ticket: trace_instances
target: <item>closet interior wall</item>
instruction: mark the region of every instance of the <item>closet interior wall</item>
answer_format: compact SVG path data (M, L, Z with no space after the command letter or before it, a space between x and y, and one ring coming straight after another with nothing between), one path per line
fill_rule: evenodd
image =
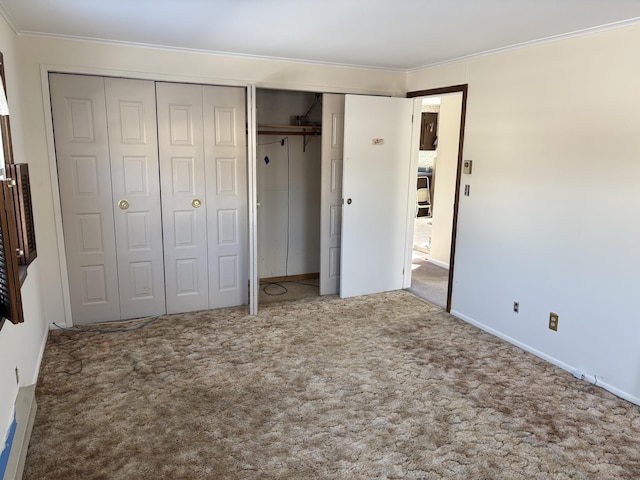
M317 274L320 270L321 135L309 135L273 134L258 134L257 149L257 193L259 205L258 212L258 278L275 278L311 274ZM261 125L295 125L297 116L308 114L305 121L312 125L322 125L322 105L315 93L259 89L256 97L258 130L262 131Z

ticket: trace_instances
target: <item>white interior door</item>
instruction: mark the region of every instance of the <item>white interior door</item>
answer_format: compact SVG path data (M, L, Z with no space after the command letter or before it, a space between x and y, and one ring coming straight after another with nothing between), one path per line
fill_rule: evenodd
M343 195L340 289L340 296L347 297L389 291L403 288L409 196L411 191L410 184L411 147L413 99L347 95L345 99L344 160L343 173Z
M206 203L208 220L209 308L216 308L246 304L248 300L248 230L247 197L247 151L245 127L246 119L244 106L245 102L245 89L236 87L203 86L203 95L205 171L207 190Z
M340 281L340 258L342 215L342 182L344 131L344 110L345 96L341 94L323 94L322 106L323 110L322 123L323 127L321 161L321 197L320 282L320 295L334 294L339 293Z
M126 319L165 314L164 270L162 236L155 96L155 84L151 81L111 78L104 78L105 85L111 164L111 175L118 269L121 316Z
M203 132L203 87L199 85L156 83L161 188L164 249L165 253L165 280L167 313L178 313L209 308L208 264L207 253L207 227Z
M73 75L51 74L49 78L50 84L55 143L69 283L72 315L75 325L121 319L119 297L109 151L108 143L104 83L104 78Z

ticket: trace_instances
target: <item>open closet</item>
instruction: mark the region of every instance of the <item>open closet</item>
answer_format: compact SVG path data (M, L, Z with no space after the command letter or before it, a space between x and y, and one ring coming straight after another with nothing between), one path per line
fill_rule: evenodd
M256 95L257 117L257 198L259 203L258 212L258 275L261 281L274 282L318 279L320 269L320 206L322 107L322 95L316 93L258 89Z
M258 277L265 282L292 280L311 280L320 285L313 295L339 293L341 212L342 208L342 155L344 120L344 95L261 89L256 94L257 116L257 149L256 162L258 209Z

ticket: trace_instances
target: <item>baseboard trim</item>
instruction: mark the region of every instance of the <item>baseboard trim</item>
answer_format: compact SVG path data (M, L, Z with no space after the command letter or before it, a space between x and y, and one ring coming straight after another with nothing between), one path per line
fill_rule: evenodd
M259 281L262 282L274 283L290 281L299 281L315 279L319 279L319 273L310 273L306 274L302 274L296 275L275 277L265 278L260 278Z
M572 374L580 369L574 366L568 364L537 349L532 347L488 326L469 317L455 310L450 310L452 315L485 331L522 349ZM596 385L627 401L640 406L640 398L623 391L618 388L598 379Z
M426 260L430 263L431 263L442 268L449 269L449 263L442 262L431 257Z
M28 448L35 419L37 406L35 398L35 384L29 386L20 388L17 395L15 408L16 412L16 420L17 424L5 473L4 480L21 480L23 475L25 462Z
M47 330L45 330L43 336L38 356L36 364L37 368L35 370L33 378L31 380L31 384L34 385L37 383L42 362L48 339L49 331L54 328L59 329L52 324L51 324Z

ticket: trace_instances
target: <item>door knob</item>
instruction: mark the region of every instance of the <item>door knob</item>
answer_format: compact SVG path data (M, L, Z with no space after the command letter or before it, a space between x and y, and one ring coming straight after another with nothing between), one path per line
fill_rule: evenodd
M127 210L130 206L130 205L128 201L129 200L123 199L118 202L118 207L123 210Z
M193 199L191 203L193 207L194 208L198 208L202 205L202 201L200 199L196 198L197 199Z
M350 197L347 201L347 204L351 205L350 204L352 203L352 199Z

